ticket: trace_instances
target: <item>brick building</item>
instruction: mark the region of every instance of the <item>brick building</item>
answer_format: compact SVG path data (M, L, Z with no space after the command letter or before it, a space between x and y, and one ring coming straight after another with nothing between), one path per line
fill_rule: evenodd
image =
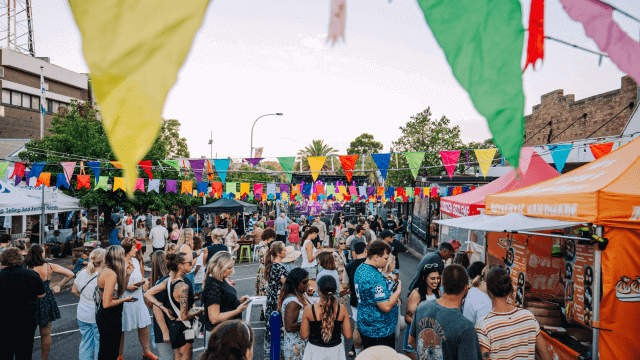
M68 105L72 99L84 101L90 100L90 96L87 75L74 72L52 64L42 59L33 57L11 50L2 48L0 52L0 64L2 68L0 72L0 87L2 91L2 103L0 107L0 139L29 139L40 138L40 79L41 67L43 67L47 102L47 113L44 120L45 131L50 128L53 115L59 107Z
M624 111L591 137L597 137L621 135L633 111L628 105L631 101L637 106L640 95L637 84L631 76L625 76L621 78L621 88L576 101L573 94L564 95L562 90L556 90L541 96L541 103L533 107L533 113L525 117L525 146L544 145L549 144L549 139L553 139L550 143L568 142L585 139L596 130L626 107ZM588 117L579 119L585 112ZM578 120L573 126L569 125ZM561 135L555 138L559 134L566 129Z

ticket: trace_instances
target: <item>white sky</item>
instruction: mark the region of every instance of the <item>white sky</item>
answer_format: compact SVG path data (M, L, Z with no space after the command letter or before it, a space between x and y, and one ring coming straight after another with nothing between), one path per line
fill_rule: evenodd
M461 128L463 141L481 141L491 136L485 120L474 108L466 92L456 81L415 0L347 0L346 41L331 47L325 43L329 13L329 0L215 0L210 4L203 24L196 37L190 53L165 104L164 117L178 119L182 124L181 136L186 137L192 157L210 156L209 138L212 130L214 135L213 156L249 157L251 125L256 118L267 113L284 112L284 117L264 117L255 125L254 147L264 146L264 157L294 155L313 139L322 139L344 153L350 141L365 131L383 143L385 152L401 133L399 129L410 117L429 106L436 118L445 115ZM598 67L598 56L549 41L545 41L545 63L535 73L530 69L524 74L525 114L530 114L532 106L539 103L541 95L557 89L576 95L576 100L619 88L623 73L607 58ZM52 63L80 72L89 72L82 55L80 35L66 0L34 1L36 55L50 57ZM546 0L545 31L547 35L595 50L597 46L585 34L581 24L573 22L566 14L558 0ZM640 33L640 24L615 12L615 20L637 41ZM636 0L607 0L612 4L640 18L640 3ZM523 24L527 29L530 0L522 0Z

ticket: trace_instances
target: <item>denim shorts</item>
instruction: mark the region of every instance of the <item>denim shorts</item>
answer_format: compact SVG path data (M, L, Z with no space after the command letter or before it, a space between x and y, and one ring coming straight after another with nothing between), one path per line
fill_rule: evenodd
M317 266L315 265L311 267L306 267L302 269L306 270L309 274L309 279L316 279L316 278L318 271Z
M410 326L408 323L405 329L405 332L403 344L403 349L405 352L412 353L417 353L417 351L412 348L408 343L408 339L410 334Z

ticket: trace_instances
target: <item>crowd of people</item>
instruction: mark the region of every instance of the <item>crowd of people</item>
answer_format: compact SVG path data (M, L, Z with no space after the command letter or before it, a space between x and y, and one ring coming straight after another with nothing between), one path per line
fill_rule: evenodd
M509 305L514 288L509 275L503 268L478 262L471 263L464 251L456 252L459 242L444 243L423 258L405 294L399 277L399 254L406 251L403 232L410 225L388 214L384 222L374 217L347 220L339 212L330 219L323 214L290 219L285 213L258 219L257 213L249 218L250 233L232 216L223 216L216 226L199 231L198 224L188 218L186 228L169 217L156 219L155 227L147 226L147 220L125 214L123 235L115 225L115 241L105 249L97 248L80 259L76 274L61 266L48 263L43 246L34 244L27 251L0 235L0 292L16 295L0 297L0 333L6 358L30 359L36 326L40 330L42 360L47 359L51 346L51 323L61 317L54 295L73 278L72 293L79 297L77 320L82 339L79 348L79 359L122 359L125 333L136 329L143 359L192 359L194 339L205 338L207 345L201 359L249 360L253 357L255 334L250 324L242 321L242 314L256 297L264 296L267 310L260 315L265 323L264 354L269 356L272 337L280 337L283 359L290 360L372 359L385 353L388 358L437 359L533 359L537 354L545 360L550 358L535 317L528 311ZM255 296L239 295L232 281L238 242L251 239L260 261L256 277ZM141 238L151 241L150 276L146 277ZM279 334L270 332L269 320L272 312L279 312L282 320ZM65 277L52 288L50 282L54 272ZM159 355L152 353L149 341L155 342ZM345 349L347 339L354 339L351 349ZM299 267L293 266L297 257L303 257ZM406 304L404 314L400 311L404 300ZM402 348L402 355L395 352L396 347Z

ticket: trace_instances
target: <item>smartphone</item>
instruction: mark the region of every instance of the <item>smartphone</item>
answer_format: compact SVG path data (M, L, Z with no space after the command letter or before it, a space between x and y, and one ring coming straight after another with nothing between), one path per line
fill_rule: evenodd
M132 302L134 302L138 301L138 298L134 297L132 298Z
M392 286L391 293L395 293L399 284L398 282L394 282Z
M254 300L253 299L253 298L250 298L246 300L245 303L249 303Z

